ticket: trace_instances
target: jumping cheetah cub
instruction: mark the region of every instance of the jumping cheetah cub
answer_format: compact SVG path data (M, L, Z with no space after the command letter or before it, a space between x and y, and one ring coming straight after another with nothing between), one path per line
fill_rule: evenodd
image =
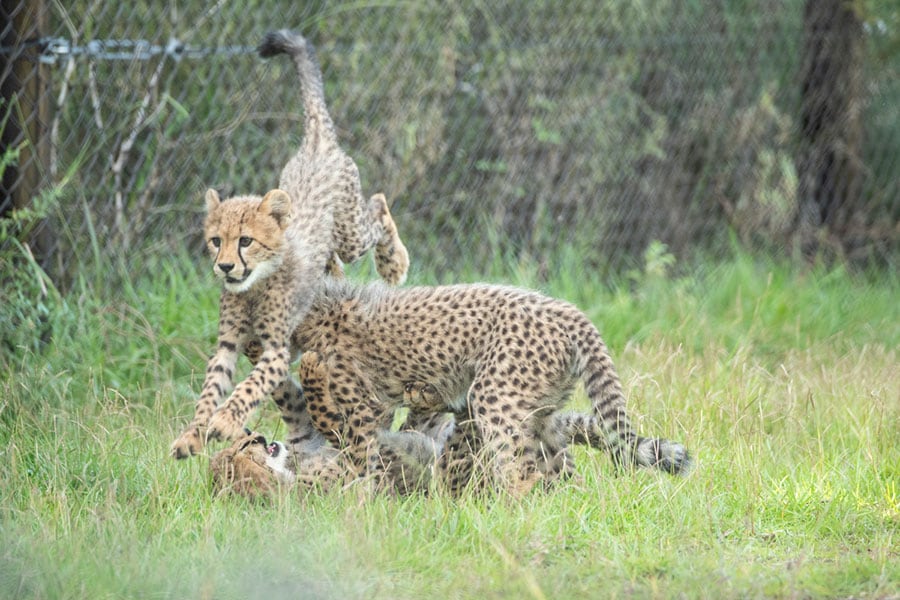
M295 415L303 409L302 392L288 375L288 365L299 349L290 345L290 335L304 319L318 287L330 272L339 271L339 261L353 262L373 247L377 271L388 283L403 283L410 261L382 194L366 199L362 195L358 170L352 159L341 150L324 98L322 78L312 47L303 37L285 30L268 34L258 48L262 57L283 53L292 57L298 72L305 118L304 139L298 152L284 167L278 188L262 196L244 196L222 201L214 190L207 191L205 233L215 275L223 282L217 350L207 364L205 379L192 421L170 449L175 458L186 458L200 451L207 438L236 439L242 432L246 416L266 396L272 393L281 408ZM250 345L257 346L253 372L235 388L227 402L216 410L231 389L237 356ZM300 443L310 437L297 420L288 423L291 440Z

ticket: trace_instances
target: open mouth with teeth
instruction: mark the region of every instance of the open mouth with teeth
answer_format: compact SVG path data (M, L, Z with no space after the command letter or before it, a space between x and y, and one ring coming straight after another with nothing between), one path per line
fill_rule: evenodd
M272 457L277 458L281 451L281 445L276 442L274 442L266 446L267 453Z

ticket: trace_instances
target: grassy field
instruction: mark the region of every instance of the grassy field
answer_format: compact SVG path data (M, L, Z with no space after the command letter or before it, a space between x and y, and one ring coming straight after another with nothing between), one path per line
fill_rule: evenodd
M839 269L802 270L740 257L684 278L666 274L666 261L659 257L614 285L591 277L572 258L540 288L578 303L602 329L623 379L639 430L685 442L697 459L693 473L678 479L645 471L615 476L607 456L578 449L579 480L514 501L506 498L367 497L360 492L284 496L265 506L211 495L206 456L178 463L167 456L168 446L190 415L215 333L217 288L207 273L184 261L146 265L147 278L110 285L99 274L86 279L51 311L55 343L41 352L7 356L0 372L0 598L563 598L656 597L900 598L900 410L900 288L896 275L851 276ZM536 287L528 264L503 268L487 279ZM277 437L284 430L269 406L250 425ZM414 272L415 283L474 278Z

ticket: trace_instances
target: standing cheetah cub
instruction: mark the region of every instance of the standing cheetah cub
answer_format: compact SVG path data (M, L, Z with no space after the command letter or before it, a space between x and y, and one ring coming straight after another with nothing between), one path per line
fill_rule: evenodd
M338 436L361 472L370 446L379 431L390 426L390 409L402 403L410 382L427 382L431 387L422 402L442 402L440 411L470 416L486 455L491 457L491 478L513 493L525 493L540 477L540 440L548 436L547 427L579 381L583 382L599 430L594 436L611 454L616 464L654 467L674 474L686 471L690 461L684 445L662 439L638 437L626 413L624 393L605 345L593 323L574 305L527 290L482 284L405 288L390 288L377 283L361 287L345 281L328 280L318 292L306 317L294 332L293 343L304 351L299 367L307 398L308 415L320 432ZM306 385L308 380L319 381L318 390Z
M193 419L170 449L175 458L186 458L200 451L207 437L234 439L241 435L247 414L266 396L272 393L283 410L297 415L303 408L302 392L288 375L289 362L299 349L290 345L290 334L303 321L319 285L329 273L339 271L339 261L353 262L373 247L377 271L388 283L403 283L410 262L383 195L363 198L358 170L352 159L341 150L324 98L322 78L312 47L303 37L285 30L268 34L258 49L263 58L283 53L293 58L299 78L305 118L304 138L297 154L283 167L279 187L263 196L244 196L222 201L213 189L206 193L207 216L204 231L216 276L223 282L217 350L207 364L205 379ZM250 375L236 387L223 406L216 409L231 389L236 358L249 345L255 346L255 365ZM301 427L309 422L298 419L288 423L291 444L309 441L311 433Z

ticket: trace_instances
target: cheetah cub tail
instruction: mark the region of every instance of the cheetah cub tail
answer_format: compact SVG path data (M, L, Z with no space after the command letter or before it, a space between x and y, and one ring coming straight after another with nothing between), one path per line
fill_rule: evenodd
M263 59L282 54L290 56L294 62L300 80L301 100L305 110L308 128L310 120L317 125L313 131L307 131L306 135L321 136L317 143L337 144L337 140L332 121L325 101L323 79L314 48L303 36L287 29L268 32L256 50Z
M585 445L596 449L605 450L615 448L623 443L619 429L624 414L620 415L620 422L615 425L604 424L594 415L578 412L561 412L554 415L550 429L563 437L555 442L561 448L571 443ZM637 466L655 468L671 474L685 474L691 470L692 460L683 444L659 438L647 438L633 435L628 438L631 446L631 462Z
M580 323L576 326L581 334L579 343L576 347L578 362L577 370L584 384L586 393L592 405L592 415L595 421L593 438L608 450L617 466L626 467L630 465L654 468L674 475L685 474L690 470L692 461L685 447L679 443L659 438L648 438L637 435L627 415L624 394L607 349L595 327L586 316L579 316Z
M304 37L287 29L283 29L267 33L258 48L258 52L262 58L268 58L283 53L293 55L300 54L306 52L312 52L312 47L308 45Z
M648 438L638 437L634 452L634 458L637 465L645 467L653 467L668 473L682 475L686 474L691 470L692 460L683 444L659 438Z

